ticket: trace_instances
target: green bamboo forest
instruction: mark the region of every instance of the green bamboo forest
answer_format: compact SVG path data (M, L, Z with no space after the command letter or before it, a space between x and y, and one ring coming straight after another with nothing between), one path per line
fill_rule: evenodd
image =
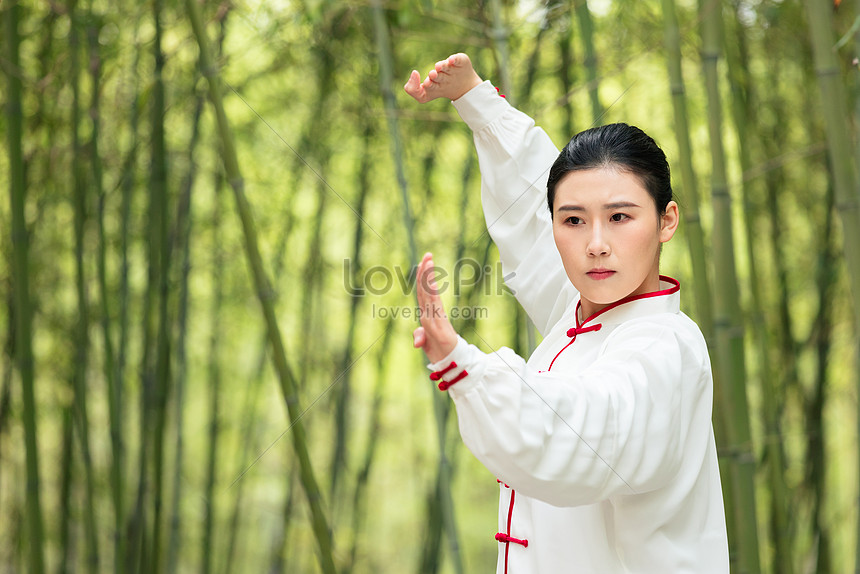
M668 155L683 223L663 252L660 271L681 280L682 309L699 324L708 342L715 376L714 419L733 572L787 574L860 572L860 18L860 0L419 0L412 2L373 0L146 0L1 0L0 183L10 199L0 205L0 571L11 573L470 573L495 571L498 485L460 441L454 404L427 379L426 359L411 343L417 320L414 268L423 253L433 251L446 308L457 330L487 353L506 345L526 357L540 339L508 288L480 205L480 173L470 131L447 99L419 105L402 90L409 75L457 52L468 52L478 73L544 128L559 148L581 129L622 120L652 134Z

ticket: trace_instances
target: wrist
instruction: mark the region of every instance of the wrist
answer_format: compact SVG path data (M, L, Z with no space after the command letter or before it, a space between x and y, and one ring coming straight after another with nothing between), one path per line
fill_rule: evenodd
M477 74L477 73L473 71L472 76L466 83L461 91L450 99L454 101L458 100L470 91L482 83L484 82Z
M427 359L432 363L440 362L453 352L456 347L459 339L455 336L452 340L438 343L433 350L432 353L427 353Z

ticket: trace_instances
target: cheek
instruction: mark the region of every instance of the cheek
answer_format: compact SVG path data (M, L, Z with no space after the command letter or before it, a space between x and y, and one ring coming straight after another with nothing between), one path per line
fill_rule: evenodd
M661 245L659 232L650 227L641 229L635 236L636 249L642 254L643 257L648 256L649 257L659 252L660 246Z
M564 267L567 269L571 263L573 254L575 250L573 244L573 240L568 233L564 233L564 231L558 232L554 227L553 232L553 238Z
M570 233L566 233L564 229L558 229L554 227L553 230L553 239L558 250L564 259L566 252L571 251L574 240Z
M564 239L563 234L554 224L552 230L554 242L557 248L561 251L561 247L564 243Z

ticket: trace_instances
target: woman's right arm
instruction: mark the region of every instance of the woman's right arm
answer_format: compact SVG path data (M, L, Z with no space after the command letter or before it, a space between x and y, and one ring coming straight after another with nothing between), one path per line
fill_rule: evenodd
M487 355L460 337L450 354L429 366L456 404L460 433L464 443L492 474L519 492L556 506L577 506L599 502L617 496L647 492L665 487L682 472L688 478L699 473L711 437L712 387L708 357L701 335L692 331L680 317L668 314L659 321L631 321L614 331L599 358L579 372L539 372L528 366L525 360L506 347Z
M546 182L549 171L559 152L548 136L531 118L509 105L498 93L489 81L485 81L452 103L473 132L482 176L482 202L488 231L499 250L506 282L541 333L546 334L576 296L576 292L566 275L552 235L551 219L546 204Z

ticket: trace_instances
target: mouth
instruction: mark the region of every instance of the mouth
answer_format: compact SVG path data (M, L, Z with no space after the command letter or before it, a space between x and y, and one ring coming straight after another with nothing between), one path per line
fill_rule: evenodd
M615 271L607 269L599 268L601 269L593 269L585 273L592 279L597 280L601 280L606 279L610 277L616 273Z

